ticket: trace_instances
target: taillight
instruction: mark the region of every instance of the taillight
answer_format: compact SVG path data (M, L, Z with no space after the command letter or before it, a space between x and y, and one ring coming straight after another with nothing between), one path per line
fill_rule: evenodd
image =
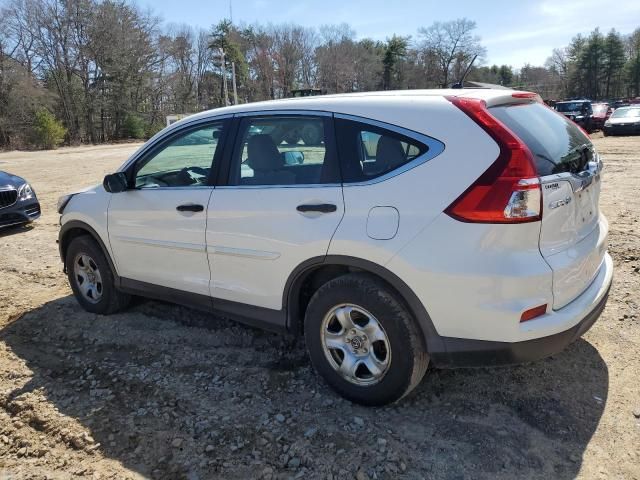
M495 140L500 149L498 158L472 185L445 210L448 215L463 222L486 223L519 223L540 221L542 211L540 182L534 164L533 157L529 149L508 127L491 115L484 101L478 99L459 97L446 97L482 128Z

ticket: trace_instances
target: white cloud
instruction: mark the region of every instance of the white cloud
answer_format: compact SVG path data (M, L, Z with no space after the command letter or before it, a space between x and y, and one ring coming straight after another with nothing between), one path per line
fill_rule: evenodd
M608 9L602 0L559 0L551 1L545 0L532 5L523 15L522 21L507 23L497 31L493 30L490 35L484 35L483 42L488 48L487 60L489 64L510 64L517 68L521 67L526 63L541 65L551 54L553 49L568 45L572 37L580 33L586 36L598 26L603 34L613 28L623 33L628 33L639 26L638 21L640 17L640 0L616 0L615 8Z

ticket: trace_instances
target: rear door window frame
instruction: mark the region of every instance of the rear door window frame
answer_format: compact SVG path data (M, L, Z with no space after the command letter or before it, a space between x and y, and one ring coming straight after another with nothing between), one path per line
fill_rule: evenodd
M342 185L340 163L335 136L335 128L333 118L333 113L323 110L260 110L254 111L237 113L233 115L230 132L225 145L223 158L215 185L219 187L244 189L291 188L313 188ZM327 154L333 158L338 176L336 182L306 184L302 183L275 185L277 184L253 185L238 185L232 183L232 169L236 155L240 154L238 150L241 146L241 123L244 119L279 117L318 117L324 120L325 147Z

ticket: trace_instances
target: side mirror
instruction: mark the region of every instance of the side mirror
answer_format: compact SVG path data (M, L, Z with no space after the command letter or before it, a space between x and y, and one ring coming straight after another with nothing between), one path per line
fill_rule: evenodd
M110 174L105 176L103 182L103 186L106 191L110 193L119 193L126 190L128 186L127 178L125 172L116 172L118 173Z

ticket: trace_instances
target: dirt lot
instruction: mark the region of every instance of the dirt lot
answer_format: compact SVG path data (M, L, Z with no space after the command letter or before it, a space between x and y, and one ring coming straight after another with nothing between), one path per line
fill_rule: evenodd
M595 138L606 164L601 205L611 224L610 249L616 265L615 284L605 313L587 335L559 355L533 364L518 367L430 372L415 392L398 405L374 410L356 406L334 395L312 371L302 344L184 308L151 301L140 301L125 313L105 318L83 312L70 295L57 252L58 217L54 210L58 195L98 182L132 152L138 145L66 148L53 152L0 154L0 168L29 178L40 198L45 215L31 228L0 232L0 478L252 478L441 478L640 479L640 138Z

